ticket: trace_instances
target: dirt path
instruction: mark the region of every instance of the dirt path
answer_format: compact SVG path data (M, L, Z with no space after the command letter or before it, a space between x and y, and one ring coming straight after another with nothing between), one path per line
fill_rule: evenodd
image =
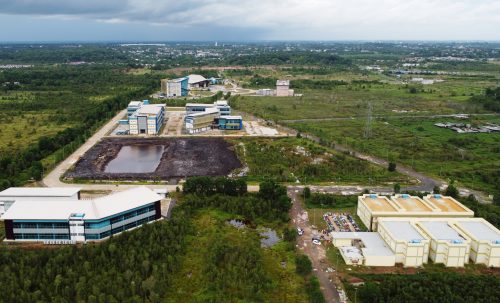
M312 242L314 231L308 219L307 214L304 210L300 202L297 198L298 193L295 189L289 188L288 190L288 194L291 198L293 203L291 214L292 220L296 226L301 228L304 230L304 234L298 238L297 242L299 250L309 257L312 263L313 268L313 272L317 277L320 283L320 287L325 297L325 302L340 302L340 297L336 286L341 287L340 281L336 281L333 275L326 272L326 268L333 267L328 261L326 257L326 249L324 245L314 245Z

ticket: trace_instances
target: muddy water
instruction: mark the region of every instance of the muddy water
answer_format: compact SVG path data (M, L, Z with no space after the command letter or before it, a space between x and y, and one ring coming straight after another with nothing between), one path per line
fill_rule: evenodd
M158 145L132 145L128 146L123 146L116 157L107 164L104 171L108 173L150 173L155 171L159 164L164 150L164 146Z

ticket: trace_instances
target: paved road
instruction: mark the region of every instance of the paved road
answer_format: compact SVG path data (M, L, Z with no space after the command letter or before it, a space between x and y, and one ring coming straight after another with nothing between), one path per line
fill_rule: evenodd
M92 136L82 145L74 152L68 157L56 166L49 174L44 177L42 181L46 186L51 187L56 187L73 186L68 184L61 182L59 178L74 164L78 161L79 158L104 136L109 132L116 126L118 122L126 113L126 108L120 112L116 116L109 121L98 131Z
M298 119L284 120L279 120L280 123L301 123L310 122L333 121L339 121L359 119L366 119L366 115L362 116L338 117L311 118ZM388 119L401 119L422 118L430 118L428 119L437 118L451 118L461 114L438 114L436 115L376 115L372 117L375 119L379 119L383 118ZM472 116L495 116L500 115L495 113L486 113L482 114L466 114Z
M291 212L291 216L295 226L302 228L304 232L303 236L299 236L297 241L299 250L300 250L310 258L313 268L313 272L319 280L320 286L325 298L325 302L340 302L340 297L337 288L341 288L342 286L341 282L335 279L335 276L325 271L328 267L333 267L328 261L326 257L326 247L323 245L314 245L312 242L312 238L315 234L308 219L307 214L304 210L297 196L296 190L289 188L288 193L292 200L293 204Z

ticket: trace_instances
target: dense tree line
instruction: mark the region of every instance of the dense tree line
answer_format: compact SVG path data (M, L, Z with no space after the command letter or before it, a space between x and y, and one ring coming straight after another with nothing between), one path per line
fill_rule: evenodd
M495 87L497 88L487 88L485 91L484 95L480 96L475 96L470 99L470 102L481 105L484 109L496 112L500 112L500 87Z
M288 212L291 206L291 201L286 192L286 188L273 181L268 181L260 183L260 191L256 194L248 193L244 195L238 194L238 191L228 190L225 186L217 187L214 186L215 182L207 184L206 178L195 177L186 179L186 186L189 181L188 190L184 193L193 193L187 195L184 199L184 204L195 209L203 208L207 207L219 209L226 212L240 215L252 221L259 218L271 221L278 220L285 222L289 220ZM241 181L225 178L217 178L213 180L227 179L227 184L239 183ZM204 183L212 189L206 190L202 190ZM227 192L233 195L226 195ZM244 189L246 192L246 183Z
M56 111L54 119L61 121L69 121L74 125L53 135L41 137L37 142L24 149L12 148L8 150L3 150L0 154L0 189L21 184L32 178L38 181L42 176L43 168L41 160L63 148L63 152L56 157L57 162L61 160L91 136L93 131L103 123L115 115L118 110L125 108L129 101L146 96L158 87L158 81L153 77L147 76L140 78L125 76L118 72L106 70L99 67L80 68L70 67L28 70L10 70L0 74L3 79L11 81L16 78L21 81L24 88L27 92L36 91L34 98L29 100L0 102L0 110L15 114L25 111L45 112L45 110ZM106 85L106 81L114 82L117 87L125 86L133 84L129 89L111 90L111 96L97 102L87 99L92 93L103 94L98 88ZM69 95L63 93L54 95L49 90L60 91L75 91ZM47 93L42 92L47 89Z
M497 302L500 297L500 278L492 275L466 275L447 272L449 273L430 273L410 275L364 275L363 278L368 279L366 283L358 289L357 296L360 302L369 303L413 302L440 303L466 303L470 302L481 303Z
M213 178L204 176L200 176L198 177L191 177L187 179L183 187L183 191L185 194L206 195L210 195L219 194L231 196L239 196L245 194L247 191L247 185L245 180L240 178L234 179L223 177L217 177Z
M226 60L227 63L233 65L244 65L248 66L257 65L303 65L326 66L343 66L347 68L351 67L352 62L348 59L329 53L321 53L301 51L276 51L274 52L262 52L257 54L247 55L228 56Z

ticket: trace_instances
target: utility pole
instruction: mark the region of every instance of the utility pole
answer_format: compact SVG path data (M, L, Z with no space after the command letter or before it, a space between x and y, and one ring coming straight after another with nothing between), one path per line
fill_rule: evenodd
M367 116L365 126L364 138L367 139L372 137L372 110L373 110L371 101L369 101L368 104Z

